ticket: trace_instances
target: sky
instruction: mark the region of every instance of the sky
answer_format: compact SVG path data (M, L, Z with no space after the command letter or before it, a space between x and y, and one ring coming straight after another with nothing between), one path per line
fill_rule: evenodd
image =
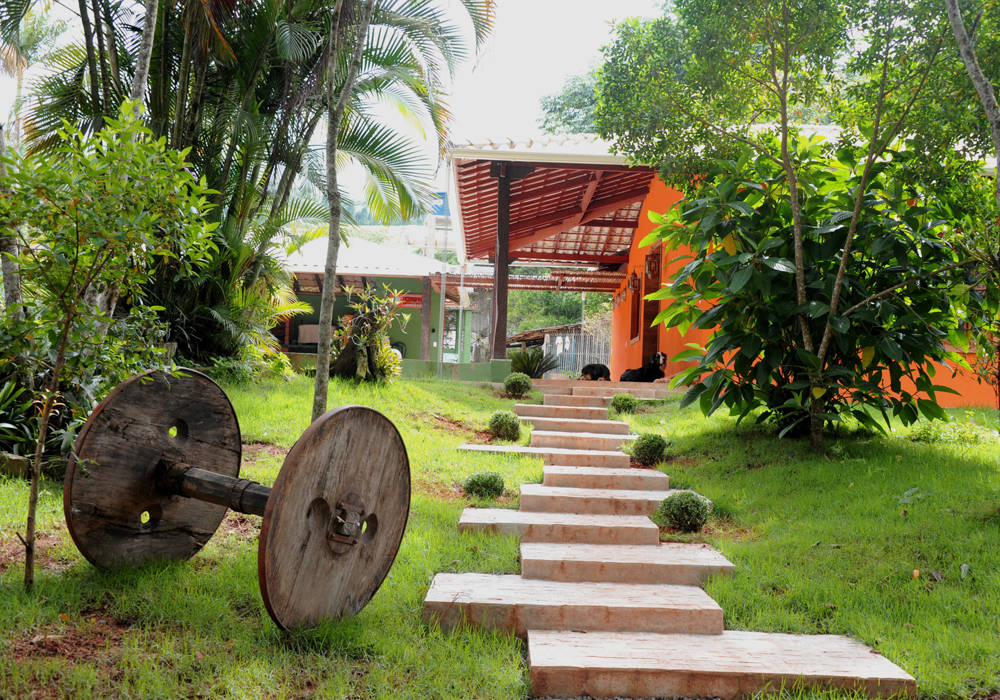
M540 98L558 92L568 76L584 73L599 64L600 47L610 41L609 21L633 16L654 17L661 15L662 0L498 0L494 32L478 59L461 70L456 77L451 102L454 119L452 130L456 140L466 138L529 136L539 132Z

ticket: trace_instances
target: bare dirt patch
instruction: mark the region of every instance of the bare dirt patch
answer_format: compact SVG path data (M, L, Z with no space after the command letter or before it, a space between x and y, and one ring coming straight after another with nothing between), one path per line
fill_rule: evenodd
M228 510L224 519L220 526L220 532L225 535L231 535L241 539L248 540L255 539L259 535L261 519L259 517L240 513L232 510Z
M260 459L263 455L274 456L284 458L288 451L286 448L266 443L251 442L242 444L242 450L243 460L247 462L254 462Z
M37 567L49 571L61 571L70 567L73 562L57 551L62 539L55 534L39 532L36 536L35 549L35 559ZM24 561L24 546L17 537L5 538L0 541L0 575L10 568L22 566Z
M15 661L19 663L36 657L57 657L72 664L83 662L96 662L103 666L113 667L118 656L128 626L114 619L103 611L95 611L87 614L74 623L68 615L62 615L65 626L52 626L12 641L9 648Z

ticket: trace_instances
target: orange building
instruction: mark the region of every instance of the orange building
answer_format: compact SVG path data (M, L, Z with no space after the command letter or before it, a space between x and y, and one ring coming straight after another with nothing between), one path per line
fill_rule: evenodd
M611 354L608 363L613 379L629 368L637 368L658 350L671 358L686 348L687 343L705 344L712 331L692 328L686 335L652 322L666 302L645 300L645 296L667 283L686 262L676 260L686 251L639 244L654 228L648 213L664 213L681 199L682 193L663 184L650 168L629 166L623 158L608 153L608 146L592 136L555 136L525 141L505 140L463 144L452 148L450 156L457 226L468 259L487 259L494 263L494 321L493 344L497 358L505 357L507 289L521 284L507 274L510 264L560 265L547 280L525 288L613 293ZM941 406L995 406L994 389L967 370L952 371L940 366L934 381L959 391L958 395L941 393L936 396ZM667 361L666 376L671 376L692 363Z

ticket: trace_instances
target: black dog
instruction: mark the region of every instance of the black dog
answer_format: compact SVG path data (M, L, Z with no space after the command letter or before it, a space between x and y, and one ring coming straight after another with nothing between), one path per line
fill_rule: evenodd
M585 380L600 381L598 380L610 381L610 370L606 365L598 363L585 365L581 371L581 379Z
M629 369L622 373L619 381L644 382L652 382L665 376L663 369L666 365L667 359L666 355L661 352L657 352L646 361L641 368L635 369Z

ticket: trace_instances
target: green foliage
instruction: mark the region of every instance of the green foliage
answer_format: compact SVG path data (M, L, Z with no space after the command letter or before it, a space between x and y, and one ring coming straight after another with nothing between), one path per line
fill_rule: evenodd
M488 428L491 434L498 439L514 441L520 439L521 423L519 418L514 412L503 410L493 412L489 419Z
M690 491L685 491L673 494L662 501L657 508L653 520L662 527L670 527L687 533L700 531L707 522L710 511L708 503L702 498Z
M511 362L512 372L524 374L531 378L541 378L545 373L558 367L558 359L553 355L545 354L541 347L535 347L524 350L511 350L508 355Z
M619 414L628 414L635 413L638 408L639 402L637 398L628 393L620 393L613 396L610 403L610 408Z
M140 121L127 103L116 119L108 119L105 128L90 138L72 127L61 129L50 151L8 158L7 193L0 196L0 225L17 233L23 251L20 260L27 320L19 322L5 314L0 322L0 384L11 382L33 394L34 409L23 415L16 432L37 435L47 405L51 424L46 434L46 453L65 453L74 441L76 428L107 389L139 370L161 363L164 331L153 308L133 307L128 315L113 322L93 303L96 292L115 289L126 305L139 294L154 260L183 259L178 271L190 275L206 249L212 228L203 218L209 207L207 187L192 176L184 154L166 148Z
M527 395L532 389L532 383L530 377L522 372L513 372L504 379L504 389L507 395L516 398L521 398Z
M971 423L960 421L934 422L921 421L910 427L906 434L907 438L912 441L926 444L947 443L962 445L971 445L983 443L995 443L997 439L997 432Z
M715 330L705 348L692 347L673 358L698 362L676 380L691 385L683 403L697 402L708 415L724 405L741 418L760 408L757 420L773 420L784 432L806 427L811 406L830 422L850 417L875 430L893 414L905 423L942 416L935 392L951 390L934 384L935 362L963 363L962 357L945 348L947 338L962 342L953 331L962 320L962 311L951 302L956 290L968 290L968 276L954 247L942 238L948 229L927 204L936 197L907 169L914 157L907 151L890 151L890 158L875 169L864 197L837 315L829 319L833 338L825 365L804 348L796 325L804 317L814 338L821 337L829 315L831 294L860 176L857 150L845 145L829 156L819 143L799 141L797 148L803 228L804 281L809 292L807 305L797 306L792 244L787 234L792 225L784 174L771 158L744 153L739 161L718 162L708 176L700 198L685 202L679 211L663 219L651 237L691 251L673 285L654 295L675 301L656 319L685 332L690 327ZM909 379L927 399L908 389Z
M528 330L579 323L581 319L581 308L587 319L609 312L611 295L600 293L586 293L581 304L581 294L576 292L556 292L532 290L511 290L509 295L508 318L508 328L511 333L517 333ZM538 268L524 268L524 274L541 274ZM518 273L514 268L512 274Z
M399 293L384 287L380 294L371 285L360 290L346 289L350 313L343 317L344 326L334 330L332 342L335 356L331 363L331 375L370 381L391 381L400 374L401 364L390 346L388 331L398 321L407 319L406 315L400 312Z
M498 498L503 494L505 486L503 477L498 473L494 471L486 471L476 473L468 477L464 483L463 488L467 495L476 498L487 500L494 500Z
M645 466L652 466L663 460L669 442L659 434L653 433L642 433L628 447L628 451L634 460Z
M597 105L596 86L596 71L591 71L587 74L568 77L559 93L542 97L541 102L542 115L540 122L541 130L550 134L596 134L595 111Z

